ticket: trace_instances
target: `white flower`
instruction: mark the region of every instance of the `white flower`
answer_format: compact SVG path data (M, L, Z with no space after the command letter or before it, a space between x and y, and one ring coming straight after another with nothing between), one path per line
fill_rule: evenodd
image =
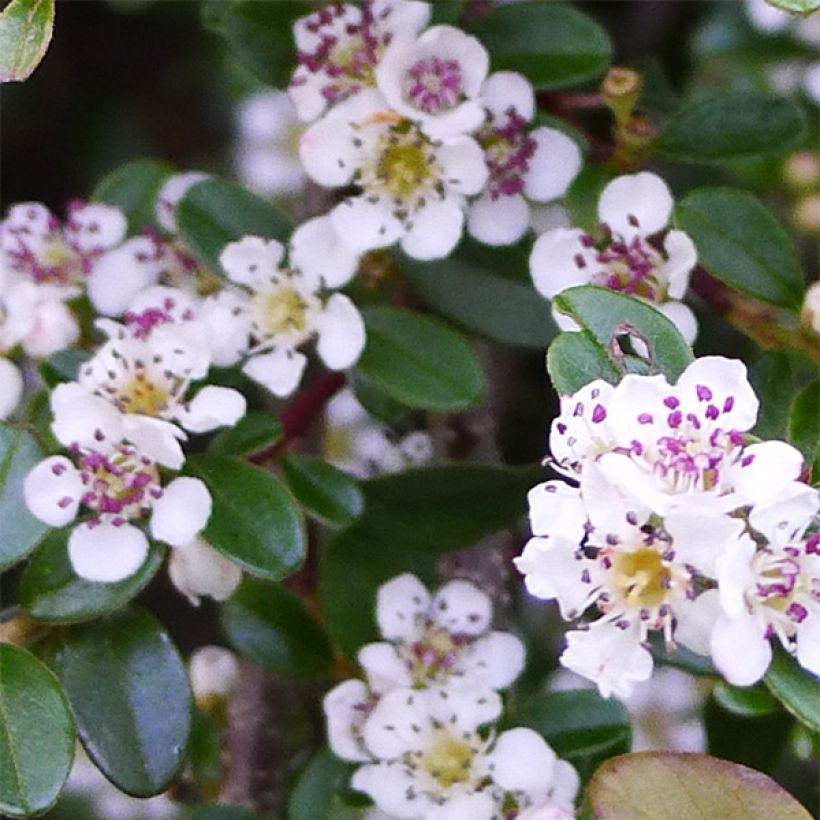
M403 574L379 587L377 602L377 620L384 642L367 644L360 650L358 658L365 671L372 691L381 694L399 687L422 687L455 683L460 687L507 688L523 670L525 651L522 642L510 633L491 630L492 604L488 595L471 583L463 580L452 581L441 587L433 598L418 578L411 574Z
M192 186L211 178L209 174L203 172L193 171L170 176L163 184L158 195L155 209L157 222L168 233L173 234L177 233L176 218L176 207Z
M298 156L298 141L304 127L298 117L294 106L286 92L270 89L255 92L242 101L237 111L238 136L233 150L234 162L238 177L246 187L264 196L276 196L298 193L304 185L305 177Z
M770 503L753 507L748 520L757 537L756 541L748 536L732 545L717 559L717 576L722 614L715 625L711 638L711 651L716 666L729 682L742 686L752 685L763 676L771 661L772 653L769 638L776 637L787 650L796 655L799 665L820 676L820 532L806 530L817 522L820 509L820 494L810 487L795 482Z
M392 110L417 123L430 138L437 139L466 134L475 130L484 121L484 111L478 96L489 69L489 55L478 40L457 28L447 25L439 25L428 29L415 39L403 38L395 39L385 51L375 71L377 85Z
M352 762L367 762L371 760L370 754L365 747L362 738L362 728L378 700L361 680L352 679L344 681L333 688L323 699L323 708L327 724L328 741L331 749L341 759Z
M243 368L246 374L278 396L287 396L297 388L308 357L296 349L316 337L318 354L330 369L342 370L351 366L361 354L365 340L363 320L353 302L339 292L326 297L321 293L326 286L340 284L355 271L355 254L324 260L327 276L318 274L321 268L314 256L317 247L324 247L321 241L311 244L318 223L319 233L332 230L327 218L319 218L297 230L291 241L290 263L301 267L287 267L283 264L285 249L281 243L256 237L247 237L226 247L219 259L229 278L247 293L242 309L249 318L251 334L255 343Z
M300 118L308 123L322 115L328 105L333 105L375 84L375 69L388 43L399 38L412 38L427 25L430 15L430 4L415 0L366 0L360 8L351 4L332 4L297 20L293 30L299 64L291 79L288 92Z
M62 527L74 520L82 509L91 513L92 517L77 524L68 538L69 559L77 575L88 580L106 583L119 581L136 572L143 563L148 551L148 541L143 531L132 523L150 515L150 532L154 539L176 546L187 544L205 527L211 512L211 497L204 483L195 478L179 477L163 487L156 462L140 453L133 447L122 442L100 442L98 447L75 448L71 459L61 456L52 456L39 463L27 476L24 486L26 505L34 515L52 527Z
M669 189L661 178L646 171L634 175L618 177L605 187L599 200L598 213L604 238L600 243L580 229L555 229L544 234L535 242L530 259L530 270L535 286L542 295L551 299L562 291L575 285L596 284L640 298L653 304L675 324L687 342L692 343L697 333L696 320L691 310L680 302L688 286L689 276L697 260L696 249L688 235L678 229L666 232L661 252L648 238L666 229L674 203ZM557 323L565 330L578 329L573 320L554 311Z
M168 569L170 579L176 588L195 606L199 606L201 597L207 596L219 602L227 600L237 588L242 578L242 572L240 568L213 548L202 537L198 537L184 544L177 545L170 555Z
M238 683L240 671L238 659L234 653L220 646L206 646L193 651L189 661L189 675L194 696L198 704L207 704L213 700L223 700L230 696Z
M301 140L300 153L306 172L319 184L328 187L356 185L362 193L345 199L332 210L331 218L338 234L359 252L389 246L398 241L409 256L426 260L444 257L452 251L461 236L464 220L465 197L479 193L487 180L488 172L481 147L471 137L459 136L433 142L416 124L391 111L380 93L370 88L341 104L306 131Z
M481 102L486 111L486 120L475 136L483 150L490 177L480 198L471 203L468 214L468 231L479 241L492 245L512 244L522 237L531 225L530 201L545 202L562 197L582 166L581 153L573 140L556 129L543 126L528 132L527 127L535 115L535 101L532 86L522 75L514 72L496 72L487 79L481 91Z
M16 365L8 359L0 357L0 419L5 419L13 412L19 403L22 396L24 387L22 375Z
M583 472L585 464L595 460L605 477L632 499L664 516L672 509L695 502L725 512L766 500L799 476L803 458L795 448L777 440L745 445L744 433L754 427L759 403L748 381L745 366L739 361L714 356L699 358L689 365L673 386L662 376L627 375L616 388L598 381L561 400L561 415L553 422L549 445L557 468L572 478Z

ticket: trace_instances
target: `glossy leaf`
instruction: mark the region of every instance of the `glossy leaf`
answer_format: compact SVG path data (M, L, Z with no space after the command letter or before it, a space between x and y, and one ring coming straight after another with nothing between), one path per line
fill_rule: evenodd
M775 654L764 679L767 686L789 712L815 732L820 732L820 698L818 698L818 678L802 668L794 659L779 649Z
M212 271L220 273L219 256L226 245L247 235L253 235L283 241L289 236L291 228L289 221L274 205L236 185L216 179L210 179L196 184L190 188L179 204L176 213L176 220L179 233L186 245L198 259Z
M283 434L282 424L277 418L267 413L249 412L234 425L226 428L219 432L212 440L208 448L211 453L237 456L254 454L274 445L280 440Z
M492 55L493 70L507 69L522 72L537 89L563 88L597 77L606 72L612 57L612 47L607 34L595 21L573 8L554 2L528 3L497 6L488 14L478 19L471 27L471 32L477 36Z
M730 160L763 154L784 153L800 143L805 133L805 116L795 103L781 95L744 90L715 93L696 100L679 109L667 122L659 137L659 148L665 155L678 159L710 162Z
M796 396L791 407L788 423L788 438L803 454L807 465L812 466L820 459L820 380L814 380L804 387Z
M89 352L73 349L66 349L53 354L44 360L38 368L42 378L49 387L53 387L61 383L76 380L81 366L85 362L90 358Z
M625 707L616 699L604 699L595 690L572 690L549 693L530 700L516 716L516 723L532 728L544 737L560 758L566 759L576 767L583 780L588 779L599 763L611 756L629 751L631 741L631 732L629 715Z
M749 379L760 401L760 408L756 425L752 433L762 439L785 439L789 416L789 407L796 388L796 370L789 355L782 351L765 351L749 366Z
M767 776L745 766L701 754L662 752L641 752L612 758L604 763L593 776L588 789L589 802L596 820L621 820L625 818L652 817L658 820L710 820L742 818L746 820L809 820L810 815L792 796Z
M358 484L352 477L321 459L301 453L294 453L285 457L282 462L283 473L290 490L305 508L307 513L322 522L334 526L346 526L362 513L364 505L364 499Z
M581 332L562 333L552 342L547 351L547 369L554 387L559 394L564 395L573 393L595 379L602 379L616 385L622 376L622 372L609 356L605 348L601 345L586 331Z
M89 624L71 627L62 639L62 647L55 656L55 666L75 716L81 740L88 754L105 775L123 791L134 796L144 797L164 792L182 764L191 724L191 696L186 669L169 637L153 617L140 610L126 610Z
M568 189L566 197L566 205L572 217L572 224L577 226L594 235L599 224L598 205L600 195L604 188L616 175L608 165L599 165L587 164L576 177Z
M282 675L316 675L328 672L333 663L333 653L325 633L300 598L282 585L247 577L231 598L222 608L222 622L225 633L234 649L265 668Z
M0 13L0 83L12 81L22 81L28 78L39 64L45 55L53 33L55 10L55 0L12 0Z
M42 813L56 801L69 772L74 754L76 734L71 713L58 681L52 673L26 650L9 644L0 643L0 813L10 817L22 817Z
M780 8L785 11L797 14L807 15L820 9L820 0L766 0L772 5Z
M718 279L741 292L778 306L798 309L803 297L803 276L792 240L768 209L753 196L745 192L726 188L704 188L689 193L675 208L675 223L691 236L697 248L699 263Z
M324 749L312 759L302 773L291 795L288 807L288 820L347 820L347 815L339 816L337 793L347 786L352 767L338 758L328 749ZM349 814L351 818L359 816L352 808Z
M25 505L23 490L24 481L30 470L46 456L31 434L0 422L0 521L2 525L0 532L0 570L5 569L20 560L36 546L48 530L48 526L32 515Z
M167 178L174 170L169 164L147 159L142 159L131 162L116 169L99 182L92 195L92 200L104 202L117 206L123 211L128 219L129 229L132 233L140 231L146 226L157 227L156 207L159 191Z
M78 577L71 567L67 550L67 541L71 527L51 532L36 551L27 565L21 581L19 593L20 603L27 615L35 620L60 623L86 621L122 607L148 584L162 564L165 550L153 543L145 561L138 571L124 580L114 583L95 583Z
M213 500L213 511L203 534L210 544L251 574L270 579L280 579L294 571L302 562L306 549L302 518L291 495L275 476L236 457L217 455L197 455L186 460L186 470L204 481L210 490Z
M544 349L557 331L548 302L529 283L512 279L488 267L478 265L457 255L433 264L404 259L401 266L402 273L425 302L448 318L477 333L504 344Z
M461 464L456 466L420 469L363 482L365 513L326 546L320 568L320 598L328 629L335 641L351 655L365 642L376 638L377 632L374 616L376 592L381 583L403 572L413 572L430 579L438 557L442 552L464 548L511 524L526 511L526 491L546 475L542 467L503 468Z
M484 387L484 378L480 365L465 339L458 333L440 320L393 308L380 307L367 309L363 312L367 331L367 344L357 366L366 377L390 396L411 407L442 411L461 410L477 402Z

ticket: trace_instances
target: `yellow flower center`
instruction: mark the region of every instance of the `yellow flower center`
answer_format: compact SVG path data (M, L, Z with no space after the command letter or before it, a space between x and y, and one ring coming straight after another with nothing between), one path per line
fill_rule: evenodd
M434 182L434 175L425 146L421 139L413 141L406 136L395 143L390 142L384 150L378 162L377 173L387 191L396 198L405 199L417 193L421 188Z
M622 596L628 606L653 609L663 603L669 592L671 573L657 549L643 548L632 552L615 552L612 556L614 586Z
M300 294L294 288L287 286L274 286L257 293L253 300L253 308L258 326L264 336L274 336L290 333L301 333L305 331L308 319L307 314L308 305Z
M426 770L442 789L447 789L457 783L463 783L468 782L474 754L474 750L469 743L457 739L446 733L442 732L436 739L431 749L423 758L423 765Z
M168 407L171 395L167 388L150 380L145 373L140 371L133 376L131 380L123 385L118 392L118 402L124 412L135 414L141 414L154 417L161 416Z

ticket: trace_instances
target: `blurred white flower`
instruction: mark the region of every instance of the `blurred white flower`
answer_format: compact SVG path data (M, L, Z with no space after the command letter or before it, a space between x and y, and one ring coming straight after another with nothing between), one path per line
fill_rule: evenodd
M158 194L155 211L157 221L164 230L171 234L177 234L176 217L176 209L178 204L191 188L198 183L210 179L210 175L203 172L193 171L172 175L164 182Z
M177 545L169 557L168 570L170 579L176 588L185 595L193 606L199 606L201 597L210 597L218 602L226 601L237 588L242 579L242 570L235 564L212 547L200 536L186 543Z
M21 399L24 385L21 372L15 364L6 358L0 357L0 419L5 419L15 410Z
M189 672L193 694L198 704L207 703L214 699L223 700L231 695L239 680L239 663L235 654L229 650L219 646L205 646L194 651L189 660Z

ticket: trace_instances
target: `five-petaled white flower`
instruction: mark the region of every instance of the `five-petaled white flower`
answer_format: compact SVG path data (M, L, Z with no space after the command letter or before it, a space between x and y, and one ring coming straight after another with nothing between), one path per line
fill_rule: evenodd
M602 192L598 204L598 216L601 222L600 240L579 229L558 228L544 234L535 242L530 259L530 270L535 286L542 295L551 299L564 290L576 285L596 284L651 302L676 325L688 343L692 343L698 330L693 312L681 301L688 286L689 276L698 259L694 244L687 234L679 230L668 230L662 244L655 237L666 229L674 203L666 182L650 172L621 176L609 183ZM554 311L555 318L560 327L571 330L578 328L573 320Z

